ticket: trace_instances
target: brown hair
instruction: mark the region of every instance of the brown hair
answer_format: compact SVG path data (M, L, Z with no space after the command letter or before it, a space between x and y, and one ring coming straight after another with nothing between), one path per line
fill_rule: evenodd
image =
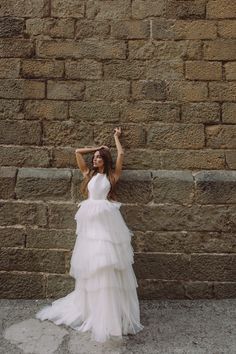
M113 163L112 158L110 151L105 148L100 148L102 149L98 149L95 151L99 151L101 157L104 163L104 172L107 176L110 182L111 186L110 190L108 194L107 198L111 200L117 200L117 197L115 191L115 187L116 183L114 178L112 166ZM99 169L93 167L89 172L89 174L85 177L81 183L80 190L83 196L88 197L88 188L87 186L92 177L97 174L98 170ZM93 155L92 157L92 167L93 165Z

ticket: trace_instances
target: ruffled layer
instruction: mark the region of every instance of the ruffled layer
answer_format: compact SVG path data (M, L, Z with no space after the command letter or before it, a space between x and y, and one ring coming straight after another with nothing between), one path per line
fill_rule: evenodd
M140 315L137 295L135 289L130 289L128 292L122 289L112 288L101 288L96 291L90 292L77 289L63 298L56 300L50 306L46 306L36 314L36 318L43 320L48 319L58 325L64 324L78 331L84 332L91 329L91 338L99 342L104 342L112 336L122 338L122 334L135 334L144 328L140 321Z
M112 202L108 200L104 199L100 200L91 199L87 199L78 204L80 206L74 217L77 223L76 228L76 235L88 238L99 240L109 241L113 243L117 243L130 242L133 235L133 232L128 228L122 215L119 210L121 203L117 202Z
M93 275L97 271L108 267L112 267L113 269L122 270L126 269L128 266L134 263L134 254L132 246L129 242L119 243L114 243L106 241L99 239L92 239L79 235L76 240L75 246L72 254L71 261L70 275L76 278L85 279Z

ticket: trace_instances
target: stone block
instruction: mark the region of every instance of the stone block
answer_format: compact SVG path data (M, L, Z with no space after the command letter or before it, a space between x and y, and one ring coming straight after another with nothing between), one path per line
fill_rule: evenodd
M214 298L218 299L235 298L236 296L236 282L227 282L224 281L220 282L214 282L213 284L214 294Z
M236 80L236 62L229 62L224 65L225 73L226 80L232 81L230 80Z
M231 169L236 169L236 155L235 150L226 150L225 152L227 167Z
M68 294L73 291L75 286L75 282L73 278L67 275L48 274L46 278L47 283L46 292L46 297L51 298L60 298L67 295Z
M36 60L32 59L30 60L26 60L22 61L21 69L21 73L22 77L27 78L58 78L63 77L64 73L64 64L62 61L48 60Z
M153 60L151 61L146 63L146 78L150 80L155 79L163 80L167 79L174 80L179 80L184 79L184 65L182 60L161 60L159 61Z
M208 98L208 91L207 84L206 82L190 81L170 81L167 83L167 99L170 100L175 100L183 102L189 101L196 102L206 101Z
M67 101L63 101L41 100L27 100L24 104L25 118L29 120L67 120L68 116L68 103Z
M110 27L109 20L101 20L97 21L95 20L81 19L76 22L75 33L75 38L77 39L86 38L97 37L102 39L108 38L110 34Z
M0 166L8 166L31 167L48 167L50 163L50 153L48 149L40 147L18 146L17 147L13 146L0 146Z
M85 100L103 100L108 101L121 100L125 100L129 99L130 91L130 84L128 81L124 80L120 81L116 80L102 80L98 81L88 81L86 84Z
M34 203L18 201L1 201L0 204L1 211L0 216L0 226L20 225L24 226L29 225L36 225L42 227L47 225L47 212L46 205L41 203Z
M43 249L60 249L69 250L73 248L75 243L76 237L75 231L71 230L43 229L42 228L38 229L27 227L25 231L26 243L26 248Z
M188 102L190 103L184 103L182 106L182 113L181 120L182 122L197 123L215 123L220 122L220 104L216 102L200 102L194 103Z
M88 0L86 6L86 17L90 19L103 20L125 19L129 19L131 15L131 5L129 0L123 0L115 1L115 2L111 0L103 1L92 0Z
M80 18L84 17L85 11L85 3L84 1L72 0L52 0L51 3L51 15L54 17L63 17L67 18L71 17L76 18Z
M128 80L137 79L144 79L146 76L146 70L147 68L145 63L137 60L125 60L127 61L121 60L112 60L104 62L103 66L104 78L107 79L124 79Z
M20 79L16 80L10 79L1 79L0 82L0 98L17 99L30 99L34 98L37 99L41 99L45 97L45 83L43 82L31 80L26 80Z
M214 297L213 290L213 286L212 282L206 281L189 281L184 283L185 292L186 298L191 299L213 299Z
M25 246L25 229L22 227L1 227L0 238L1 247L11 247L24 248Z
M57 147L52 149L52 159L51 163L52 167L63 168L73 168L77 167L77 165L75 155L75 150L74 148L66 147Z
M234 20L220 20L222 21L218 21L218 34L220 38L236 38L236 21Z
M66 61L65 64L65 76L70 79L83 79L87 80L94 79L101 79L103 75L102 70L102 63L92 59L81 59L83 60L73 61Z
M209 85L209 98L213 101L236 101L236 82L225 82L221 81L223 82L210 82Z
M173 124L153 124L148 126L147 133L147 145L149 148L164 149L185 149L199 149L204 147L204 140L205 142L204 133L204 126L201 124L194 124L177 123Z
M74 217L77 210L77 206L75 204L55 203L50 203L48 206L48 216L49 228L56 229L70 229L74 231L76 230L76 223Z
M12 79L17 78L19 77L20 69L20 61L19 59L9 58L2 58L4 59L0 59L0 78L8 78Z
M84 96L85 85L83 82L75 81L71 81L67 80L63 81L50 81L49 79L47 86L47 97L48 99L65 100L82 100Z
M135 20L129 21L113 21L111 24L111 36L118 39L142 39L149 38L150 34L150 21L145 21Z
M39 145L41 140L41 127L39 122L19 121L2 120L0 123L0 144L7 144L28 145Z
M236 125L214 125L210 126L206 126L206 143L207 147L213 148L234 149L236 148L236 138L235 140L236 132Z
M195 80L221 80L222 78L222 64L218 62L195 61L186 61L185 64L185 73L186 79Z
M21 36L23 35L24 25L24 21L21 19L14 18L10 17L2 17L4 18L0 18L0 37L16 37Z
M132 97L136 100L165 100L166 98L166 84L164 80L141 80L139 81L133 81L132 84Z
M119 121L120 110L121 104L114 102L99 101L89 102L79 102L74 101L70 103L70 107L69 114L72 119L79 121L98 122L96 121L107 122L114 122Z
M0 119L22 119L23 115L22 111L23 109L23 101L19 100L14 100L0 99Z
M236 40L234 39L216 39L218 40L205 41L203 45L203 59L206 60L221 60L219 61L235 60L236 58Z
M138 289L137 287L138 298L144 300L170 299L185 299L183 282L181 281L170 280L148 279L138 279Z
M44 298L46 294L45 289L45 278L43 274L32 273L20 272L0 272L0 279L1 285L0 294L1 298L14 299L33 299Z
M17 176L16 189L16 193L17 199L42 200L46 201L51 200L65 201L71 199L71 173L69 169L57 169L53 168L49 169L37 168L20 168Z
M236 203L236 171L201 171L194 174L194 179L196 184L196 188L195 199L197 203L204 204L228 204Z
M161 170L159 171L153 171L153 201L157 203L168 203L189 204L192 202L194 194L194 188L193 177L190 171L175 171Z
M17 171L18 170L14 167L0 167L0 182L1 180L0 187L0 199L10 199L15 198L15 182Z
M30 36L39 36L43 38L44 37L61 38L73 38L74 36L74 32L75 20L72 18L65 19L45 18L40 19L38 18L31 18L26 21L26 33Z
M204 19L205 17L205 0L187 0L189 1L183 0L167 0L165 6L165 17L167 18L184 19Z
M132 17L138 19L142 19L150 17L163 16L166 4L165 5L166 1L162 0L157 1L153 0L136 0L132 1Z
M92 127L88 126L88 124L78 122L70 121L66 121L62 122L58 121L43 121L43 129L44 133L43 140L43 145L51 145L56 146L61 145L73 147L78 147L78 145L87 145L92 144L93 140L93 134Z
M6 16L27 17L43 17L48 15L49 13L49 5L47 0L1 0L0 16Z
M34 46L33 42L27 39L19 39L5 38L1 38L0 41L0 57L6 58L11 57L9 58L14 58L21 57L26 58L31 57L34 53Z
M124 161L124 168L127 169L131 169L131 170L135 169L139 170L141 168L145 170L150 169L157 169L161 168L161 158L160 154L157 150L153 150L146 148L133 148L131 149L126 149Z
M221 19L226 18L232 18L236 17L236 4L234 1L230 0L211 0L207 2L206 7L206 14L207 18Z

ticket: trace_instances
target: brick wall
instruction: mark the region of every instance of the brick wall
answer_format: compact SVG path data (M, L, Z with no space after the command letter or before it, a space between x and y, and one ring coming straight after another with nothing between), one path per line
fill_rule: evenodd
M119 183L118 196L122 204L121 211L130 228L134 231L135 270L139 284L138 290L140 298L223 298L236 296L236 78L236 4L233 0L11 0L2 0L0 8L0 239L0 296L11 298L31 298L60 297L75 286L68 274L71 254L75 239L75 220L76 204L81 198L79 187L81 175L76 165L74 149L86 145L110 144L115 159L115 146L112 132L115 126L122 126L121 142L125 149L124 172Z

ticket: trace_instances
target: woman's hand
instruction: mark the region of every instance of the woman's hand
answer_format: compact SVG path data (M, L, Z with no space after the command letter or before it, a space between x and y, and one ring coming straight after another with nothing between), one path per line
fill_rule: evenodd
M115 136L119 137L121 134L121 128L119 127L118 129L117 126L114 130L114 137L117 137Z

